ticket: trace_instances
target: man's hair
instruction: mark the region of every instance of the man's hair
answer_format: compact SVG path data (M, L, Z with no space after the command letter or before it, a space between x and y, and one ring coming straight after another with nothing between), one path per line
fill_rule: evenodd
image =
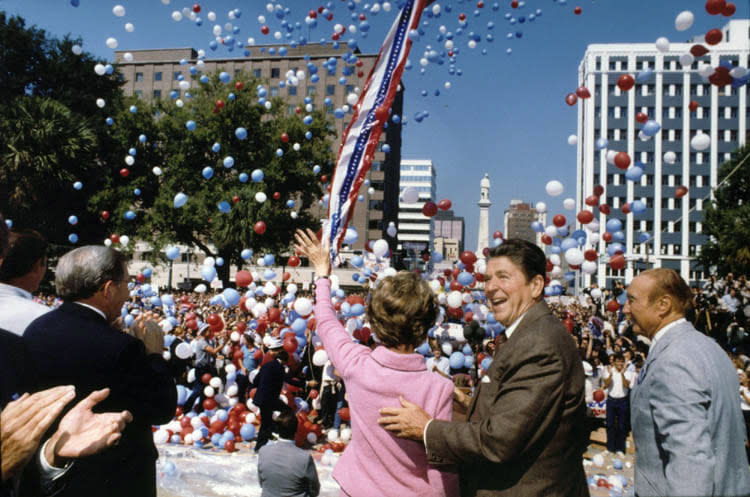
M279 360L284 363L288 361L290 356L289 357L289 353L286 350L282 349L275 349L278 350L276 357Z
M380 342L387 347L395 347L401 345L407 345L416 346L424 341L428 330L435 324L439 311L437 298L428 285L420 276L412 272L401 271L395 275L384 278L377 288L373 290L366 313L373 332Z
M526 278L527 282L532 280L536 275L540 275L544 280L546 271L546 257L543 251L536 245L525 240L519 239L509 239L504 241L501 245L494 247L489 251L489 258L506 257L523 272Z
M624 360L624 354L620 352L617 352L612 355L614 361L621 360L625 361Z
M672 297L674 303L680 313L684 314L688 312L694 303L692 301L693 297L692 292L687 284L676 270L664 268L656 268L640 272L640 274L646 276L654 283L649 296L649 301L653 301L660 296L665 295Z
M294 440L298 427L298 421L295 415L291 409L282 409L275 420L277 425L279 436L284 439L290 440Z
M108 281L121 281L127 276L124 269L127 261L127 256L123 253L108 247L91 245L75 249L62 256L57 264L55 284L58 296L64 300L73 301L87 298L93 295Z
M38 232L31 230L17 232L13 230L10 234L10 243L0 270L0 282L7 283L16 278L21 277L31 272L34 266L38 261L46 259L48 243Z

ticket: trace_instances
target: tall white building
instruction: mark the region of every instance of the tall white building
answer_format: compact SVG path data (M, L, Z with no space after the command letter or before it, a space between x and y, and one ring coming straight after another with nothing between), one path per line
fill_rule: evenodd
M422 250L433 250L434 232L434 218L423 216L422 209L427 200L436 202L436 172L432 161L428 159L401 159L399 188L401 193L408 187L414 187L419 193L418 201L414 203L405 203L401 197L399 201L398 222L398 249L407 251L407 256L419 255Z
M479 219L478 236L477 249L475 253L479 258L483 257L483 250L489 247L489 208L491 204L489 193L491 186L488 174L486 172L480 183L480 200L478 201L479 213Z
M600 255L596 279L601 286L618 277L629 282L638 271L654 267L676 268L686 280L693 282L706 277L703 269L694 260L707 238L702 232L703 211L718 181L718 168L739 147L746 143L748 131L748 77L737 76L733 85L716 86L698 72L704 65L748 68L750 64L750 20L732 20L722 30L723 40L717 45L705 45L702 37L687 43L671 43L666 51L657 50L655 43L631 44L589 44L578 70L579 86L585 86L592 96L578 101L577 190L577 208L593 210L584 202L598 184L605 187L599 201L611 207L611 215L605 216L593 208L604 232L607 219L622 220L622 242L628 263L624 271L614 271L607 265L606 244L600 240L598 247ZM626 152L631 159L630 169L636 165L644 170L638 181L629 181L623 171L607 160L608 151ZM661 130L653 138L645 140L638 136L643 125L635 120L638 112L661 124ZM710 49L709 53L683 65L679 59L699 42ZM691 140L698 132L710 136L710 146L701 152L691 147ZM641 214L623 214L622 207L636 200L643 202L647 209ZM624 93L616 84L622 74L634 75L637 84ZM681 184L689 188L688 194L676 199L675 191ZM651 237L648 243L640 243L646 233ZM690 110L691 101L698 104L694 112Z

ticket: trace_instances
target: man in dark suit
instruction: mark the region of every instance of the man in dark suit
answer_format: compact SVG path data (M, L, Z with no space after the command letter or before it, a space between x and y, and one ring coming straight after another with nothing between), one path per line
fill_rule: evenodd
M272 360L263 365L253 381L253 386L257 388L252 402L260 408L261 424L254 450L256 454L270 439L274 425L272 416L274 411L282 411L290 408L280 400L280 395L286 376L284 364L289 357L287 352L282 349L281 339L272 338L269 354L273 356Z
M76 398L80 399L99 389L110 388L110 395L97 408L103 411L130 411L134 419L124 430L119 444L109 450L77 461L70 470L60 496L156 497L155 461L158 455L153 442L151 425L168 423L174 415L176 404L176 389L167 364L162 357L163 336L155 325L140 318L133 327L133 336L112 326L128 297L126 256L120 252L103 246L85 246L72 251L61 257L56 270L56 293L65 301L59 308L36 319L25 331L24 338L39 378L39 387L44 388L59 385L75 385ZM54 460L52 465L58 467L66 461Z
M261 497L318 497L320 489L320 485L315 464L310 453L295 446L294 438L298 427L298 421L294 413L289 409L279 414L276 422L278 427L280 439L276 442L264 446L259 455L257 467L259 480L262 490Z
M495 318L506 327L507 342L496 353L468 406L467 422L446 422L432 419L419 407L402 399L403 408L384 408L379 423L400 437L423 441L431 464L458 464L463 496L585 496L589 494L582 462L582 455L588 442L585 427L584 372L573 340L542 299L545 282L546 259L542 250L527 241L511 239L490 251L485 278L485 294Z

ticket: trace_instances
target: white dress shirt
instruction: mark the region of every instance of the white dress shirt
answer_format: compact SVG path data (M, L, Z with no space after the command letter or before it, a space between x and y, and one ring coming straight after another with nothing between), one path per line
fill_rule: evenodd
M33 301L31 293L18 287L0 282L0 328L21 336L30 323L40 316L50 311L52 309Z
M675 327L679 324L686 322L686 318L681 318L677 320L670 323L659 330L654 336L651 340L650 349L652 349L659 339L667 332Z

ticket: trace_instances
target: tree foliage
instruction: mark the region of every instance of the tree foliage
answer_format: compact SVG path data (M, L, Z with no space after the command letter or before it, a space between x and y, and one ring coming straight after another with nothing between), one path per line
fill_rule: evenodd
M747 145L733 153L733 158L720 166L718 173L719 184L731 174L727 181L715 190L715 199L709 204L704 213L703 231L712 238L703 246L699 259L705 269L716 266L720 275L730 272L741 274L750 274L750 145Z
M222 257L227 262L218 275L226 282L230 263L242 264L241 251L249 247L256 253L280 253L289 248L294 230L299 227L310 227L315 225L308 208L318 202L321 192L319 176L312 171L319 164L322 173L329 171L333 157L330 145L334 132L323 112L315 111L311 126L303 124L303 115L287 112L286 102L274 98L270 111L259 104L255 89L259 81L241 75L231 84L223 84L216 73L208 82L190 90L191 97L179 108L173 100L158 101L154 106L139 101L135 115L126 110L117 117L112 133L120 159L115 167L110 167L107 186L91 199L94 209L113 211L112 229L131 238L150 242L156 250L176 242L200 249L209 255ZM130 148L136 148L135 162L124 179L117 170L125 166L123 159ZM240 181L242 172L250 177L257 168L264 174L262 182ZM174 208L174 198L179 192L188 196L187 204L180 208ZM257 221L263 221L267 228L261 236L252 229ZM220 202L228 202L232 209L224 214L217 209ZM123 213L129 210L137 213L134 221L124 220ZM247 131L247 139L239 139L235 133L240 126ZM264 192L268 199L261 204L254 199L257 192ZM207 166L213 169L213 177L208 180L201 173ZM225 157L234 158L234 167L224 167ZM187 121L195 121L195 131L186 128ZM160 167L162 174L154 175L153 167ZM295 202L293 209L286 206L288 199ZM142 134L147 136L146 144L137 138ZM213 152L214 143L220 144L220 151ZM140 189L139 197L132 194L136 188ZM305 132L311 132L311 139L306 139ZM282 134L286 134L288 141L282 141Z

